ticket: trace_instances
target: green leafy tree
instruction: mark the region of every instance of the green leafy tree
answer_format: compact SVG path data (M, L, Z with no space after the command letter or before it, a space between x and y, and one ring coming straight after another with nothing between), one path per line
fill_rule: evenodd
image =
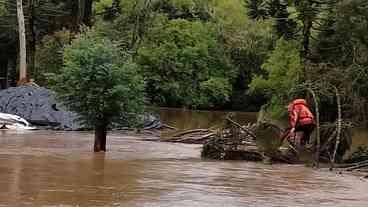
M204 99L201 97L207 95L214 97L213 90L208 90L208 85L217 85L224 84L225 90L216 91L216 93L222 93L215 102L218 103L223 103L228 101L229 93L231 90L231 81L236 73L230 66L229 61L217 41L216 33L211 29L211 25L195 21L189 21L183 19L171 20L165 19L151 29L144 42L138 51L137 61L141 65L147 81L147 91L151 100L155 103L168 106L183 106L191 108L199 108L213 106L212 98Z
M289 5L290 5L288 1L280 0L245 0L248 10L248 14L251 18L256 19L264 19L275 18L274 25L276 32L279 37L283 37L286 39L290 39L294 38L297 33L297 24L296 20L292 18L290 13L288 9L290 8Z
M344 117L348 117L362 125L367 125L368 121L368 97L368 38L366 34L368 30L368 2L363 0L349 1L351 0L344 0L339 2L333 11L326 19L321 26L322 30L319 34L317 40L314 44L313 50L313 54L314 63L319 65L316 69L312 79L320 79L327 81L336 85L344 96L345 100L348 100L349 104L345 104L345 109Z
M202 82L201 82L200 86L201 96L201 103L207 103L209 108L214 108L217 106L221 106L225 104L226 102L230 100L230 96L232 91L232 87L228 80L228 79L221 77L213 77L206 81Z
M250 85L251 92L255 92L267 94L271 100L270 105L270 110L274 117L282 114L284 102L289 100L288 99L287 95L290 90L299 83L299 77L302 71L301 59L299 55L298 44L296 41L287 41L283 39L283 38L277 41L276 47L269 58L261 67L266 71L267 76L255 75Z
M30 78L34 78L39 75L35 69L36 61L35 63L36 49L37 45L45 35L49 35L56 31L60 30L63 28L79 28L80 21L74 21L74 16L79 16L80 11L87 12L89 9L82 9L80 4L76 5L77 1L67 0L61 0L57 1L53 0L23 0L23 6L25 21L25 25L27 52L27 71ZM17 40L16 38L18 33L16 7L15 1L11 0L0 0L0 9L3 11L0 19L0 45L6 51L17 50ZM16 53L10 52L6 55L9 60L17 59ZM86 2L92 2L90 1L78 1L79 3Z
M265 61L272 50L275 40L276 35L274 33L271 20L254 20L247 16L247 9L244 2L240 0L232 0L230 1L216 1L216 3L213 7L212 17L215 22L214 26L216 29L220 37L220 42L224 47L227 54L229 54L232 65L238 73L232 84L232 93L230 98L231 102L231 108L239 110L249 110L256 111L261 105L265 103L265 99L262 94L260 95L246 93L248 86L251 81L253 74L262 74L261 66Z
M147 78L147 90L152 102L160 105L199 108L212 107L217 108L228 107L229 102L234 102L238 109L251 108L251 104L255 103L260 104L264 103L264 98L252 97L244 93L248 88L253 73L261 73L260 68L273 47L276 35L273 34L272 21L268 20L262 21L254 21L247 16L246 7L242 0L219 1L187 0L129 0L120 2L121 11L119 16L113 21L97 21L98 30L118 42L120 47L128 49L143 68L151 68L148 73L144 73ZM178 84L179 92L186 88L192 87L191 96L186 97L186 101L180 100L165 92L170 90L162 87L155 89L153 85L153 77L157 76L159 81L162 74L156 73L160 70L167 70L156 64L149 63L144 53L153 58L155 54L160 54L155 61L167 58L166 54L173 55L184 50L183 46L175 48L169 47L165 48L160 42L171 42L175 45L185 45L186 41L176 42L172 37L164 38L164 35L171 36L167 31L171 29L175 23L177 26L179 22L184 22L188 25L198 25L209 31L199 35L199 39L192 41L198 46L208 44L208 55L193 56L195 61L209 62L209 59L218 59L219 65L214 65L208 70L215 71L228 71L223 77L216 75L214 80L220 80L219 77L227 80L226 89L230 84L230 90L230 95L221 96L224 101L208 102L208 97L199 97L209 92L202 92L199 82L192 79L184 84L177 82L172 84ZM180 27L173 36L195 36L198 32L197 27L191 28ZM173 77L167 78L173 80L186 79L185 73L179 73ZM174 64L182 62L185 60L174 58L169 61ZM111 5L112 1L104 0L99 4ZM103 12L103 7L95 5L95 8ZM158 50L156 45L160 45L160 53L152 50ZM168 84L163 80L164 84L154 84L163 86ZM204 77L200 82L210 80ZM183 33L187 32L189 35L180 34L183 28ZM185 67L189 68L191 63L187 63ZM213 49L213 44L217 48L222 49ZM190 97L195 100L189 101ZM193 86L188 85L193 82ZM257 110L257 106L252 109ZM203 69L195 69L199 71Z
M132 62L130 57L122 54L116 46L110 40L98 37L93 31L89 31L80 35L77 39L73 40L72 44L65 49L64 54L64 66L60 74L57 74L52 78L54 83L53 88L57 93L60 100L71 110L79 114L82 122L88 126L94 127L95 131L95 138L94 151L106 151L106 136L108 127L113 124L130 125L136 121L140 112L142 112L144 101L144 86L143 79L138 75L136 65Z
M63 51L64 47L68 45L71 41L72 33L68 30L62 30L58 31L51 35L46 35L39 43L36 48L35 65L35 73L30 76L36 79L38 84L45 85L46 83L46 78L48 73L59 73L63 65Z

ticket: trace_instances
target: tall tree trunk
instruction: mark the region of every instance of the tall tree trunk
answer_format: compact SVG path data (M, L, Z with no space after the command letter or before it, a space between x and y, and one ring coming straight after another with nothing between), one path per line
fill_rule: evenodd
M17 17L18 21L19 41L19 55L20 62L19 69L20 67L19 76L19 83L22 83L27 82L27 73L26 66L27 68L26 61L26 41L25 30L24 15L23 11L22 0L17 0Z
M312 25L312 21L308 19L307 18L304 22L303 31L303 39L302 43L303 47L301 53L301 57L305 59L307 59L310 51L310 41Z
M36 79L38 76L35 66L35 62L36 48L36 41L34 37L35 36L30 37L32 38L28 43L29 49L27 53L28 57L28 77L31 78Z
M82 24L84 17L85 1L86 0L78 0L78 15L77 20L78 28L80 24Z
M81 2L84 2L84 5L81 5L84 7L83 11L85 11L81 14L83 15L82 21L85 25L90 26L92 26L92 10L93 0L85 0Z
M94 152L106 151L106 144L107 128L107 124L103 123L98 123L100 124L96 124L95 129L95 137L94 148Z
M10 58L7 58L6 63L7 63L6 66L6 75L5 80L6 80L5 84L5 88L9 88L9 84L10 80L9 82L10 75L10 71L9 64L10 66L9 59Z
M309 53L310 53L310 39L312 26L312 22L308 19L304 21L303 31L303 35L302 48L300 56L301 56L303 65L302 72L302 76L304 80L305 81L310 79L310 73L308 73L307 69Z
M83 24L88 26L92 26L92 10L93 0L75 0L77 1L73 2L72 16L73 16L75 20L73 28L74 31L78 31L80 29L80 25Z
M7 82L8 66L8 62L7 58L0 58L0 90L2 89L6 89L7 87Z
M16 66L17 62L16 59L16 54L11 53L13 54L9 57L8 58L8 82L9 82L8 86L15 87L17 82L17 77Z
M80 1L82 0L76 0L71 2L71 12L70 14L72 18L71 29L74 32L78 32L80 23Z
M28 43L29 43L29 49L27 54L28 56L28 75L33 78L35 79L37 76L38 75L36 71L35 70L35 63L36 43L36 39L35 28L34 19L35 15L34 4L34 0L28 0L29 18L28 16L29 23L30 39Z

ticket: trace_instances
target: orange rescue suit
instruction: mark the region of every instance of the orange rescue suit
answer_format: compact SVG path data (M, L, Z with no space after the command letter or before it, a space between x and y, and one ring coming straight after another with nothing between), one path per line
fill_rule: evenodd
M289 116L289 121L292 128L299 127L297 126L302 126L312 124L314 124L314 117L310 110L309 109L307 103L305 99L296 99L288 106Z

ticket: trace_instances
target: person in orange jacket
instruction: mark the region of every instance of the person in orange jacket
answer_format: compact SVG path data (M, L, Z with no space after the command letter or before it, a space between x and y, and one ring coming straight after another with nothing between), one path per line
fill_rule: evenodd
M315 123L313 114L312 113L308 107L308 105L305 99L295 99L288 105L289 121L291 129L290 132L291 134L295 132L303 132L303 136L299 137L301 146L302 145L304 145L309 142L311 133L312 133L315 127Z

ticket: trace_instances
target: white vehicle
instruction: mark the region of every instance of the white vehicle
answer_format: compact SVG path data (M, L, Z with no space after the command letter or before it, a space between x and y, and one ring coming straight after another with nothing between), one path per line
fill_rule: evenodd
M37 128L31 126L30 123L23 118L19 116L11 114L4 113L0 113L0 129L6 129L25 130L33 130Z

